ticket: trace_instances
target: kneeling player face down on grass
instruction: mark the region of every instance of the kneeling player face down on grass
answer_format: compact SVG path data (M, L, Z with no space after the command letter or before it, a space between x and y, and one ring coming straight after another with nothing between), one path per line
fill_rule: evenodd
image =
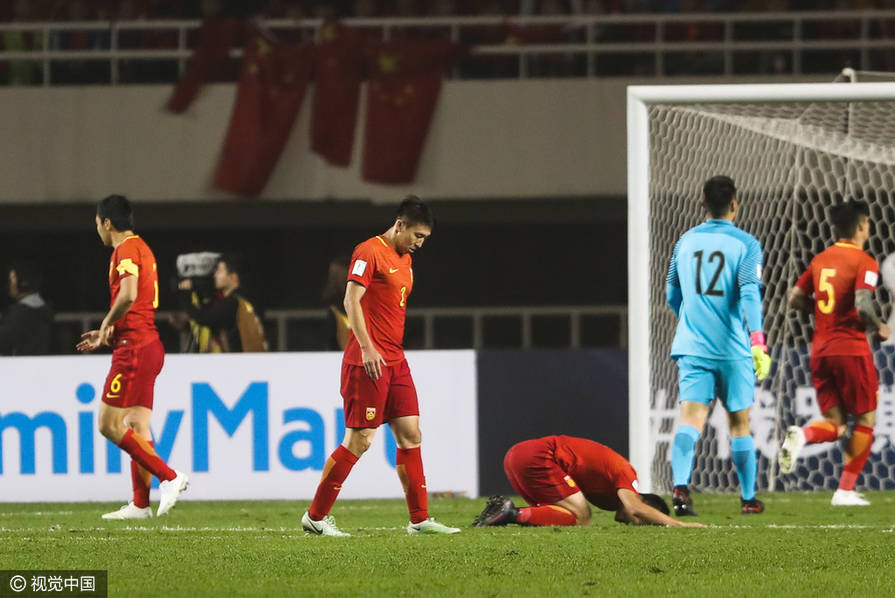
M696 527L702 524L680 522L668 516L668 507L661 498L655 495L639 493L636 473L628 461L608 447L587 439L562 436L550 436L519 443L510 448L504 460L505 473L513 488L530 506L517 509L510 499L500 496L493 496L475 522L476 526L504 525L511 523L526 525L589 525L591 521L591 504L603 510L616 511L615 520L622 523Z

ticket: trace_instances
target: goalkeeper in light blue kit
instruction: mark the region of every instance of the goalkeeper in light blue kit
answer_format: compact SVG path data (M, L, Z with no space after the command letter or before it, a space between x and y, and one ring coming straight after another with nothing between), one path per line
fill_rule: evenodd
M705 424L711 402L718 397L728 412L732 458L741 486L741 513L763 513L764 504L755 497L757 462L753 437L750 429L749 412L754 400L755 379L765 380L771 364L762 330L761 279L762 247L755 238L732 224L738 208L735 185L731 178L718 175L705 182L703 191L708 220L685 233L675 245L667 276L666 299L679 319L671 351L679 370L679 394L681 416L672 447L673 507L677 516L696 515L688 488L693 465L695 445Z

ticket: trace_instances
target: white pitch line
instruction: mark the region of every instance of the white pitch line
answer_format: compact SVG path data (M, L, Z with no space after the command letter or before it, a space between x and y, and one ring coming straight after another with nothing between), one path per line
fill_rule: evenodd
M133 532L172 532L195 533L220 532L229 533L259 533L290 534L294 536L303 536L308 534L302 529L282 527L277 528L241 527L217 527L205 526L201 527L169 526L154 527L129 525L121 527L112 525L108 527L68 528L62 526L15 528L0 527L0 533L54 532L68 534L78 538L77 534L101 532L105 533L122 531ZM858 530L867 529L878 530L884 533L895 533L895 525L887 527L870 525L852 524L801 525L791 524L768 524L764 526L730 525L722 525L710 524L709 529L729 530L734 529L778 529L782 530L799 529L851 529ZM358 533L384 531L403 531L405 527L365 527L356 529ZM518 530L510 535L523 535Z
M119 531L136 532L168 532L201 533L209 532L266 533L306 535L304 529L283 527L275 528L241 527L212 527L208 526L202 527L168 526L154 527L129 525L121 527L114 526L106 527L72 528L50 528L49 531L73 534L96 532L115 532ZM44 532L49 530L43 527L13 528L0 527L0 533L7 533ZM372 531L403 531L405 527L366 527L356 530L361 533Z
M274 528L273 527L267 528L236 526L238 527L212 527L208 526L198 527L172 526L164 525L160 527L134 526L129 525L122 528L109 527L111 528L100 528L110 530L121 529L129 531L155 531L178 532L198 532L215 531L220 532L224 531L229 532L281 532L302 531L301 528L288 528L284 527Z
M0 512L0 517L36 516L44 516L67 515L72 515L74 511L46 511L24 512L8 511L10 512Z
M756 525L755 526L735 524L728 525L714 524L708 524L707 528L714 529L780 529L784 530L793 529L881 529L882 531L895 530L895 525L892 528L874 525L848 524L823 524L811 525L789 524L778 524Z
M776 529L875 529L880 526L875 526L855 524L837 524L815 525L776 524L769 524L765 527Z

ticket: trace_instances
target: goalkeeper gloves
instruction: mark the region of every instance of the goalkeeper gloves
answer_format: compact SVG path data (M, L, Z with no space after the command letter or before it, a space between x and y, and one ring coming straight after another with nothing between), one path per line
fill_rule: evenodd
M769 375L771 364L771 359L769 355L765 340L765 335L761 332L753 332L750 336L750 340L752 345L751 350L756 378L759 382L764 380Z

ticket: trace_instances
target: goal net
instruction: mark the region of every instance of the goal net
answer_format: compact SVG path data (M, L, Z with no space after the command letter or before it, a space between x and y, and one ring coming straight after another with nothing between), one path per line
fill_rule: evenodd
M886 262L895 247L895 83L732 86L629 87L629 205L630 397L631 456L643 482L660 492L671 489L670 451L679 415L676 363L668 355L677 320L665 303L665 276L673 246L682 233L706 218L701 203L702 182L716 173L733 177L741 206L735 223L760 240L764 250L763 295L765 330L775 363L771 376L757 387L751 417L759 464L758 489L831 489L837 486L846 442L807 446L794 474L783 476L776 471L776 455L787 426L821 417L810 380L809 361L812 319L787 308L787 293L813 256L834 241L828 208L846 198L868 200L874 224L867 251L883 265L883 282L895 288L895 257ZM874 348L880 382L875 443L857 488L895 488L895 351L886 345ZM724 491L739 488L731 458L726 412L716 401L697 447L691 486L702 491ZM889 295L883 286L877 296L886 316L891 311Z

